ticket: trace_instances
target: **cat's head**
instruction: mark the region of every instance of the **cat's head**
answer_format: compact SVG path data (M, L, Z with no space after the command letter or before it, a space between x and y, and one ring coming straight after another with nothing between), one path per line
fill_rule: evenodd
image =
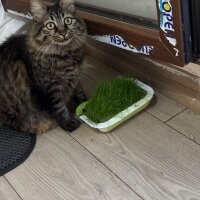
M37 41L59 45L70 45L71 43L75 43L79 44L84 42L84 35L86 35L86 29L85 25L83 21L77 14L74 4L73 0L61 0L55 4L50 4L45 2L41 0L31 0L30 3L31 12L32 12L35 23L32 30L34 33L34 37Z

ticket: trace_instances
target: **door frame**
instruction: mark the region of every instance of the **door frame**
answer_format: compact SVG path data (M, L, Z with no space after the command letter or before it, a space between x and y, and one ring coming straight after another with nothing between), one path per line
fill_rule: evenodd
M96 39L100 41L108 43L128 50L134 52L138 53L143 54L147 57L165 61L179 66L184 66L186 63L191 61L191 51L191 47L184 44L191 42L189 39L190 34L190 30L187 30L187 34L184 34L184 27L186 27L189 22L183 23L183 20L190 16L183 17L186 12L182 12L183 6L183 1L189 1L187 0L155 0L156 2L158 17L159 25L158 29L142 26L137 24L133 24L99 15L96 14L89 11L85 11L79 10L80 15L85 21L87 25L88 29L88 33ZM21 14L25 14L30 17L29 0L2 0L5 10L12 12L17 12Z

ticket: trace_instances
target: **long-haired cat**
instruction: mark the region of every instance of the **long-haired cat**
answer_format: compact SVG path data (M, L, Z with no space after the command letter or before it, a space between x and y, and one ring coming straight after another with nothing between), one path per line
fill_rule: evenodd
M50 6L40 0L30 0L31 9L34 19L29 31L26 35L11 36L6 42L0 46L0 121L4 126L8 126L21 131L33 133L42 133L58 125L67 131L72 132L80 126L80 121L73 116L69 111L67 104L71 98L75 98L78 103L85 101L86 97L80 84L80 66L84 57L84 47L86 35L86 27L83 21L78 15L76 11L72 0L61 0L56 4Z

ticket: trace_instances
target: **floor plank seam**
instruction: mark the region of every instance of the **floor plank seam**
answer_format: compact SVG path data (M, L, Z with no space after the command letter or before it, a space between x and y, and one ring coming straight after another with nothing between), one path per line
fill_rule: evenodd
M105 164L100 160L86 148L70 134L69 134L71 138L75 141L82 147L91 155L97 160L105 167L113 174L123 183L132 191L139 197L143 200L145 200L143 197L142 198L140 194L139 194L134 190L124 181L116 174Z
M177 132L182 135L186 138L188 139L199 146L200 148L200 144L197 142L193 140L184 134L182 133L181 132L170 125L169 124L165 124Z
M164 123L168 125L167 123L182 113L188 109L186 108L183 109L183 110L179 112L169 119L164 122Z
M18 196L21 200L24 200L16 190L14 187L9 181L6 177L7 176L3 176L7 182L14 191Z
M187 136L176 129L168 124L165 123L158 118L149 113L146 113L158 120L172 129L178 133L182 136L191 141L195 144L199 146L197 147L200 147L200 144L191 139L192 138L187 137Z
M81 73L86 76L88 76L86 77L96 82L97 84L98 82L99 81L93 78L88 74L84 72L85 73Z
M109 63L109 64L105 62L104 62L101 60L97 58L93 58L93 59L99 61L97 62L101 63L114 71L115 71L122 75L127 76L127 74L126 73L121 71L120 69L119 71L117 67L117 69L111 65L114 65L112 64ZM93 56L88 55L89 58L92 58Z
M113 68L110 64L109 67L113 70L114 70L120 74L124 76L128 76L126 73L119 70L114 67ZM104 64L106 65L105 62ZM132 77L134 78L133 75Z

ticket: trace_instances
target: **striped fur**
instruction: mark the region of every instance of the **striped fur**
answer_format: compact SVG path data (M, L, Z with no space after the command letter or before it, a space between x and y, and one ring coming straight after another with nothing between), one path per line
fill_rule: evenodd
M59 3L50 7L39 0L31 0L31 8L35 19L32 24L30 29L26 35L19 35L10 37L5 43L0 46L0 121L3 125L12 127L15 129L33 133L42 133L56 126L57 124L67 131L73 131L80 126L80 122L69 110L67 106L69 102L73 97L79 104L87 99L80 84L80 66L84 58L84 51L86 32L85 24L77 14L71 1L67 0L63 0Z

